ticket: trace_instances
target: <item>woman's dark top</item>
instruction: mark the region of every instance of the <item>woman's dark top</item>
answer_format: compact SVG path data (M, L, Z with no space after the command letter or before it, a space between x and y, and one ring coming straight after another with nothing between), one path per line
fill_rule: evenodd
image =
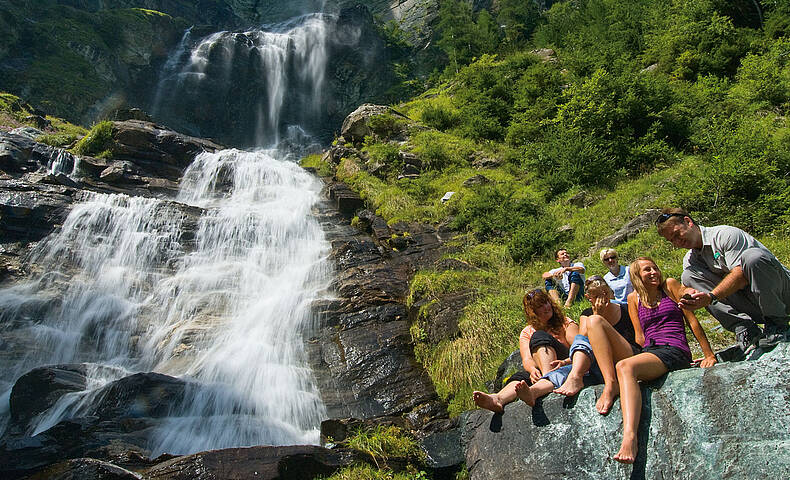
M635 332L629 314L627 304L619 305L621 312L620 320L612 326L621 336L633 346L640 347L635 341ZM581 312L581 316L588 316L593 315L593 311L591 307Z

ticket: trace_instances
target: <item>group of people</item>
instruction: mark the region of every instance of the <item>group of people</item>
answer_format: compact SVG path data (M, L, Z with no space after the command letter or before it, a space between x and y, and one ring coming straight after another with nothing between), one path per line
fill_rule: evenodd
M743 230L725 225L710 227L700 226L684 209L663 209L655 222L659 234L678 248L687 248L681 279L665 278L656 262L648 257L638 257L628 266L620 265L616 251L606 248L599 253L609 272L604 276L584 277L585 268L582 263L572 263L566 249L557 250L555 257L560 266L543 274L546 288L529 291L522 299L527 324L518 338L523 370L515 373L497 394L474 391L473 400L480 407L502 414L505 404L520 399L532 407L537 399L552 392L568 396L574 396L586 385L603 383L604 387L596 403L598 413L607 415L619 395L623 420L623 437L621 446L614 459L623 463L634 463L637 453L637 433L642 401L639 382L657 379L668 372L692 366L692 355L686 337L685 323L689 325L704 354L698 363L701 368L711 367L718 361L693 311L705 307L724 327L735 334L738 359L746 358L758 348L764 351L789 340L788 319L790 312L790 272L765 246ZM566 307L586 296L592 306L582 312L578 324L565 315L560 304Z

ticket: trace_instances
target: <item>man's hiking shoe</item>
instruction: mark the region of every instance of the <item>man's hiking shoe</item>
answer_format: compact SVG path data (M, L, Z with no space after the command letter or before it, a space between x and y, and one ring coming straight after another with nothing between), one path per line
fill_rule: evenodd
M744 352L739 345L731 345L731 346L714 353L719 363L730 362L737 362L745 360L746 356Z
M755 324L749 327L743 326L737 326L735 330L736 344L734 346L741 350L742 357L738 360L731 360L734 361L739 361L747 358L756 347L758 342L762 335L762 331Z
M762 337L758 340L758 346L765 350L771 349L780 343L790 341L790 333L787 325L780 325L773 323L766 322Z

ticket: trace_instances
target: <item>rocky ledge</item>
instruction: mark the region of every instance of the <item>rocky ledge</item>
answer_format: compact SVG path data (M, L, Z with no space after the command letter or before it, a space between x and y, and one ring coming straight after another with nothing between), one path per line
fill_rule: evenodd
M709 369L696 368L674 372L643 387L643 407L639 435L640 442L637 460L633 466L620 464L611 458L619 449L622 433L622 419L619 400L608 416L600 416L595 409L595 402L602 386L584 389L574 400L551 394L533 409L522 402L511 403L500 416L484 410L465 412L461 422L467 466L472 480L511 478L659 479L786 478L790 466L790 344L783 344L755 361L719 364Z

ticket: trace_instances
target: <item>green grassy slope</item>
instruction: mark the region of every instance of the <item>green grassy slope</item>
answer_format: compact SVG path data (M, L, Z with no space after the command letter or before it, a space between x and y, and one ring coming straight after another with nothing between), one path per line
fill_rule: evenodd
M762 19L752 12L753 2L731 1L586 0L556 3L547 12L508 12L523 20L520 44L512 30L478 44L455 45L455 22L465 19L468 28L484 28L486 20L443 7L439 30L449 66L429 91L394 108L425 127L404 127L386 116L376 120L379 134L367 139L362 149L370 160L344 159L335 170L314 157L307 162L351 185L387 221L449 222L462 233L451 256L476 267L469 271L418 271L412 283L412 299L438 298L448 292L471 290L478 294L460 318L460 335L434 344L427 340L424 318L412 325L415 350L455 414L472 406L470 393L492 378L500 362L517 347L517 336L524 323L519 300L526 290L541 285L540 274L555 265L550 252L561 244L586 263L588 275L606 273L591 246L649 208L682 205L707 224L729 223L750 231L790 265L790 129L785 118L790 104L789 9L778 2L760 2ZM680 276L683 251L674 249L651 229L618 246L623 264L641 255L653 256L669 276ZM398 151L414 152L423 162L419 178L397 179L403 166ZM704 312L699 316L715 348L726 346L732 337ZM407 143L387 140L386 127L409 131ZM489 178L489 183L465 186L464 181L478 174ZM574 207L569 200L579 194L587 199L587 207ZM457 192L448 203L438 200L448 191ZM576 305L568 312L575 318L585 305ZM481 157L494 160L478 168ZM530 53L539 48L554 50Z

